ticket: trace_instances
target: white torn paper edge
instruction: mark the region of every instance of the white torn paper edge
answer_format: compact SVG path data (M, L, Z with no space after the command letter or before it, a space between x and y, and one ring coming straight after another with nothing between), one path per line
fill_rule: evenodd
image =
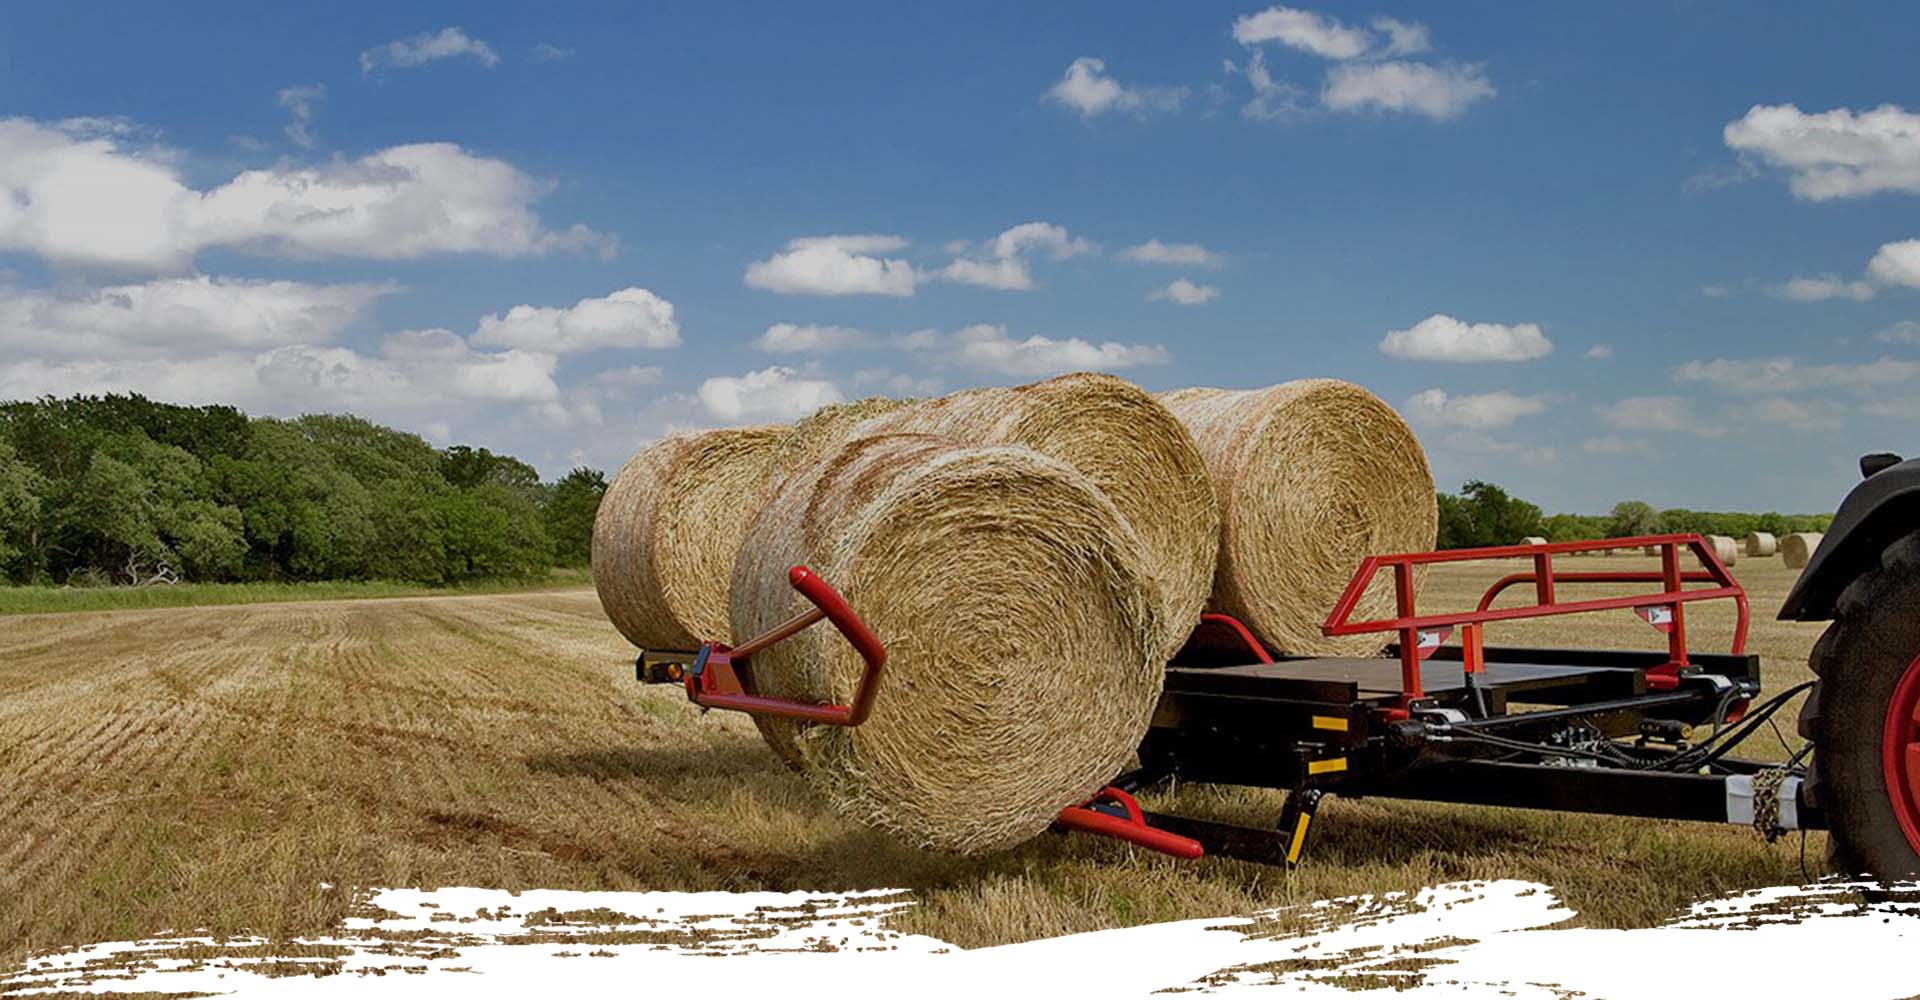
M100 944L39 955L0 979L0 995L31 995L38 992L213 994L271 998L370 997L458 991L464 997L548 995L745 996L872 998L1079 996L1144 997L1159 992L1270 996L1277 985L1290 996L1352 998L1355 991L1394 990L1405 996L1650 997L1737 995L1743 998L1906 997L1920 992L1920 909L1910 904L1865 902L1852 886L1780 887L1699 903L1685 917L1657 928L1616 930L1557 927L1573 915L1545 885L1509 880L1447 884L1408 894L1354 897L1250 915L1148 925L972 950L886 929L887 918L913 903L907 893L668 893L388 889L369 892L337 933L287 942L180 935Z

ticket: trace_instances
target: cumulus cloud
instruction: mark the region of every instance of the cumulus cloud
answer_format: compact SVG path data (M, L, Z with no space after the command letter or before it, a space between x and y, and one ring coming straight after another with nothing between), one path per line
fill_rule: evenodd
M323 84L316 83L281 89L277 94L278 103L289 112L290 120L284 131L289 139L303 148L311 148L318 143L311 129L319 104L324 100L326 89Z
M1136 263L1217 268L1224 264L1224 256L1196 243L1164 243L1157 239L1150 239L1144 243L1129 247L1119 252L1116 256L1121 260Z
M1591 360L1606 360L1613 357L1613 350L1610 345L1602 343L1593 345L1585 352L1584 357Z
M1037 220L1011 227L974 250L966 251L935 275L943 280L1002 290L1030 290L1040 286L1029 268L1029 258L1041 252L1056 261L1098 252L1099 244L1073 236L1062 226Z
M774 323L753 344L762 351L775 354L816 353L849 349L862 346L869 340L862 330L843 326L783 323Z
M1290 118L1306 110L1304 90L1290 82L1274 80L1266 65L1263 52L1256 50L1251 53L1244 69L1234 66L1230 61L1227 65L1229 72L1243 72L1255 94L1242 108L1243 117L1258 120L1273 120Z
M1869 263L1868 271L1872 278L1884 284L1912 287L1920 287L1920 238L1884 244L1879 249Z
M759 421L780 422L795 420L823 406L843 401L843 397L832 381L805 377L790 367L775 366L738 376L720 376L705 380L697 391L697 397L707 412L716 419L730 423Z
M1385 16L1372 19L1371 26L1389 36L1389 43L1383 54L1389 56L1415 54L1432 49L1428 27L1424 24L1402 21Z
M1672 370L1676 382L1706 385L1719 390L1742 393L1786 393L1826 389L1864 390L1909 382L1920 376L1920 363L1887 357L1863 364L1803 364L1791 358L1778 357L1759 359L1720 359L1688 361Z
M468 36L461 27L455 26L436 32L427 32L405 39L392 41L361 52L359 62L363 73L371 73L380 68L414 68L434 61L462 57L471 58L490 68L498 64L500 56L488 43Z
M1720 429L1703 421L1697 416L1688 400L1677 396L1645 396L1626 398L1613 403L1596 407L1596 412L1607 424L1627 431L1660 432L1686 432L1709 436L1715 436L1721 433Z
M793 238L780 254L748 264L744 279L748 286L777 293L831 296L856 295L913 296L918 277L909 261L878 256L905 248L908 241L898 236L863 234Z
M1735 409L1734 416L1744 422L1758 423L1796 430L1831 430L1839 428L1843 422L1840 408L1828 401L1773 398L1761 400Z
M1896 343L1909 344L1920 343L1920 321L1906 320L1895 323L1876 332L1875 338L1884 343Z
M1341 64L1330 69L1321 96L1322 104L1335 111L1375 110L1417 113L1439 122L1456 118L1475 102L1495 96L1495 89L1478 66L1448 65L1437 66L1414 61L1388 61L1372 63Z
M1009 336L1004 325L974 324L949 333L930 330L917 331L895 339L895 346L932 355L936 363L951 364L1017 377L1037 377L1079 370L1117 371L1166 362L1168 351L1157 345L1104 342L1096 344L1080 338L1056 339L1035 335L1019 341Z
M1531 360L1547 356L1552 350L1551 342L1536 324L1519 324L1467 323L1443 314L1435 314L1408 329L1389 331L1378 346L1382 353L1404 360L1464 362Z
M1174 111L1179 109L1188 95L1187 87L1128 87L1106 73L1104 60L1082 56L1071 63L1060 80L1045 92L1044 97L1089 118L1110 112L1126 112L1140 114L1151 111Z
M1727 147L1787 173L1795 197L1815 201L1864 196L1887 191L1920 192L1920 116L1889 103L1860 113L1844 108L1813 114L1804 113L1793 104L1757 105L1722 130Z
M482 253L505 257L584 249L612 252L612 240L581 225L556 232L544 226L532 207L545 186L503 161L481 157L446 143L404 145L318 166L287 164L244 172L205 192L186 185L167 151L133 146L127 129L94 122L43 123L17 118L0 121L0 250L31 252L58 265L145 271L184 271L202 249L227 248L251 254L298 258L410 259L437 253Z
M328 341L361 318L377 299L396 290L387 284L315 285L289 281L253 281L199 276L110 286L71 293L0 287L0 346L6 354L114 355L216 348L257 348L271 345Z
M1232 27L1233 38L1245 46L1274 42L1324 58L1342 60L1355 58L1367 52L1373 45L1373 36L1363 29L1348 27L1337 20L1314 12L1276 5L1259 12L1238 17Z
M672 303L644 288L628 287L599 298L584 298L567 308L515 305L504 316L492 314L481 319L473 339L476 344L522 348L558 354L611 348L656 349L679 345L680 335Z
M1216 286L1197 284L1185 278L1180 278L1173 281L1166 286L1150 291L1147 297L1149 301L1166 301L1182 305L1198 305L1210 302L1218 298L1221 290Z
M1830 273L1811 277L1795 277L1768 290L1778 297L1799 302L1813 302L1839 298L1854 301L1866 301L1874 297L1877 290L1872 283L1861 280L1846 280Z
M1440 388L1431 388L1414 395L1407 403L1408 414L1417 422L1482 431L1509 427L1521 418L1543 412L1547 406L1544 398L1521 396L1504 391L1467 395L1453 395Z

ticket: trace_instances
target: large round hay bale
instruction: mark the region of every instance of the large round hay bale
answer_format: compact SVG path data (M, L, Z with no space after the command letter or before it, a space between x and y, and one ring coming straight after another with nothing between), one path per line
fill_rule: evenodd
M1328 638L1319 629L1364 556L1432 549L1437 535L1437 502L1431 471L1417 439L1393 409L1363 388L1337 380L1311 378L1256 390L1182 389L1159 396L1193 434L1213 478L1222 515L1221 542L1210 606L1238 618L1278 652L1311 655L1371 655L1388 640L1384 634ZM1391 588L1374 587L1358 605L1353 621L1393 616Z
M1140 537L1150 556L1146 570L1163 594L1163 633L1156 639L1164 657L1171 659L1197 624L1211 588L1219 541L1219 515L1205 462L1185 426L1154 397L1126 380L1103 374L1077 372L1018 387L969 390L907 406L864 423L855 433L913 433L938 435L966 445L1020 445L1064 462L1083 474L1110 498Z
M764 499L769 466L786 428L770 426L726 429L670 435L644 448L622 467L604 495L595 518L591 555L594 583L607 617L632 643L644 649L691 650L707 639L728 639L730 574L745 530Z
M1770 557L1776 554L1778 547L1777 539L1773 534L1765 532L1755 531L1746 536L1744 545L1745 555L1752 557Z
M1739 553L1739 545L1729 536L1714 534L1707 534L1702 537L1723 566L1732 566L1736 564Z
M1062 462L1021 447L968 447L922 434L859 437L785 484L750 529L732 580L735 634L756 635L808 607L787 584L787 568L805 563L840 591L888 649L889 657L871 716L855 729L763 719L771 741L792 749L809 781L842 813L911 844L944 851L979 852L1007 847L1044 830L1061 808L1082 800L1124 768L1146 730L1164 675L1162 606L1147 572L1147 549L1112 502L1086 476ZM754 655L749 666L754 690L763 695L845 704L853 695L865 665L830 625L822 624Z
M853 436L856 428L869 419L912 405L916 401L881 397L869 397L822 407L792 425L776 449L769 468L769 497L789 476L806 469Z
M1805 567L1814 551L1818 548L1823 536L1820 532L1796 532L1782 537L1779 542L1779 550L1786 568L1800 569Z
M1521 539L1520 544L1531 546L1548 544L1548 539L1543 536L1526 536Z

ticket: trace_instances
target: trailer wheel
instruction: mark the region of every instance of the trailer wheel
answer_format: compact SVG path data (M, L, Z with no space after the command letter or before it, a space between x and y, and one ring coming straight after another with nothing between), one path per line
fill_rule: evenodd
M1826 815L1830 828L1830 862L1844 873L1890 881L1920 876L1920 531L1886 548L1880 569L1863 574L1846 588L1837 601L1835 619L1815 646L1809 661L1817 682L1802 709L1800 730L1815 746L1808 789Z

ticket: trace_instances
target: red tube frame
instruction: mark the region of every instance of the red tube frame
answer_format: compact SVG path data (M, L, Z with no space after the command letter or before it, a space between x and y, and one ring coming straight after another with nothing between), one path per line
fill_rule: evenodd
M884 646L833 587L804 566L793 566L789 572L789 584L815 607L734 648L713 642L703 646L693 668L686 673L685 685L689 700L702 707L797 719L827 725L851 727L860 725L869 717L887 656ZM808 703L745 693L727 693L716 690L715 676L709 669L744 664L751 655L788 638L823 619L832 622L867 664L850 706Z
M1190 860L1204 856L1204 846L1197 840L1148 826L1143 813L1134 798L1122 789L1108 786L1086 804L1064 808L1055 822L1064 829L1111 837L1160 853ZM1121 805L1128 815L1123 819L1088 807L1104 799Z
M1365 557L1321 629L1328 637L1397 631L1402 669L1402 706L1423 697L1418 632L1457 625L1463 630L1463 669L1474 673L1482 668L1478 655L1484 625L1491 622L1618 609L1665 607L1671 612L1668 664L1649 672L1650 685L1658 688L1676 685L1678 671L1688 663L1683 604L1705 600L1732 599L1739 613L1731 652L1743 652L1750 611L1745 593L1699 534L1671 534L1606 540L1517 545ZM1474 611L1421 616L1417 613L1412 571L1419 565L1509 558L1531 558L1533 572L1510 575L1493 584ZM1552 568L1554 555L1647 547L1660 549L1660 571L1581 572L1559 573ZM1660 592L1567 602L1557 600L1555 582L1651 582L1663 585ZM1382 567L1394 570L1396 618L1357 622L1348 620ZM1506 588L1522 582L1534 583L1537 603L1524 607L1493 609L1490 603ZM1681 546L1691 551L1705 569L1681 572L1678 559ZM1718 586L1692 590L1683 589L1686 582L1711 582Z

